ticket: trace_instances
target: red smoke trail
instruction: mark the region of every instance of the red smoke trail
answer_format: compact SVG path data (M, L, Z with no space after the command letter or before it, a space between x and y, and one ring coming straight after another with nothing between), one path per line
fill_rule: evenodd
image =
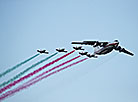
M32 81L37 79L38 78L39 78L53 70L54 70L72 61L80 57L80 55L78 56L73 58L69 60L58 65L52 68L47 71L46 71L32 79L25 83L29 83L32 82Z
M81 62L85 61L85 60L89 58L85 58L83 59L78 61L64 67L60 69L50 73L49 74L42 77L36 80L32 81L29 83L28 82L23 84L23 85L20 86L12 90L5 93L0 96L0 100L2 100L6 98L11 95L16 94L14 93L18 92L23 89L27 88L32 85L33 85L38 82L52 75L56 74L56 73L68 68Z
M15 81L0 89L0 93L1 93L8 89L12 87L18 83L30 77L44 69L49 66L55 63L56 62L57 62L62 59L73 53L75 50L72 51L66 54L59 58L58 58L55 60L47 64L42 67L41 67L38 69L26 75L25 76L20 78L21 79L15 80Z

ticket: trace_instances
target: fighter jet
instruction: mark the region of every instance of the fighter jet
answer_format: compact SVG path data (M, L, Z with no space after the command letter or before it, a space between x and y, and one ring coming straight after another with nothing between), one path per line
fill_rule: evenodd
M94 47L95 49L94 54L93 52L93 57L97 58L96 54L97 55L104 55L111 52L112 50L113 52L113 49L117 51L122 52L129 55L133 56L134 54L133 53L129 51L124 48L123 49L120 45L119 47L119 41L117 40L116 39L113 43L107 42L92 41L88 41L78 42L72 42L72 44L90 45Z
M90 58L92 58L92 57L96 58L98 57L92 54L87 54L86 56Z
M66 51L65 51L64 47L63 49L58 48L60 49L56 49L56 51L61 52L68 52Z
M36 51L40 53L40 54L44 53L45 54L49 54L49 52L45 50L38 50Z
M79 52L80 55L87 55L88 52Z
M76 50L85 50L81 48L83 47L82 46L78 46L80 47L72 47Z

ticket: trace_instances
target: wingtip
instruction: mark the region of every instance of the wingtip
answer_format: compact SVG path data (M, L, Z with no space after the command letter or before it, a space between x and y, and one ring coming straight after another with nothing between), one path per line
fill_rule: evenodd
M134 56L133 52L131 55L132 56Z

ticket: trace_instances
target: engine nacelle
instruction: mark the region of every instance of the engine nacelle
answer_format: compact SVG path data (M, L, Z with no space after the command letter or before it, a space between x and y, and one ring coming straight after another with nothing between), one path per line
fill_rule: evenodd
M93 46L94 47L100 46L100 44L97 40Z

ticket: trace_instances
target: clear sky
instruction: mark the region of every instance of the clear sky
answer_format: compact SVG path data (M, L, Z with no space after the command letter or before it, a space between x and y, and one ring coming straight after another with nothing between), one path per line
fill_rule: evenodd
M102 56L97 59L90 59L82 63L55 75L48 78L27 89L20 92L11 97L7 98L4 102L71 102L134 102L138 102L138 59L137 55L138 49L137 45L138 31L138 0L0 0L0 68L0 72L1 72L35 54L37 49L44 49L48 50L51 54L55 52L55 48L64 47L71 52L72 48L71 41L93 40L108 41L113 41L114 39L118 39L122 46L130 50L135 53L135 57L131 57L124 54L119 54L115 51L105 56ZM0 81L6 80L17 73L22 70L41 59L45 58L45 55L41 55L24 66L9 74L5 77L0 79ZM85 47L89 52L93 52L92 47ZM71 58L79 53L75 53L67 58ZM60 54L52 59L54 59L64 54ZM47 63L46 62L39 66L39 67Z

